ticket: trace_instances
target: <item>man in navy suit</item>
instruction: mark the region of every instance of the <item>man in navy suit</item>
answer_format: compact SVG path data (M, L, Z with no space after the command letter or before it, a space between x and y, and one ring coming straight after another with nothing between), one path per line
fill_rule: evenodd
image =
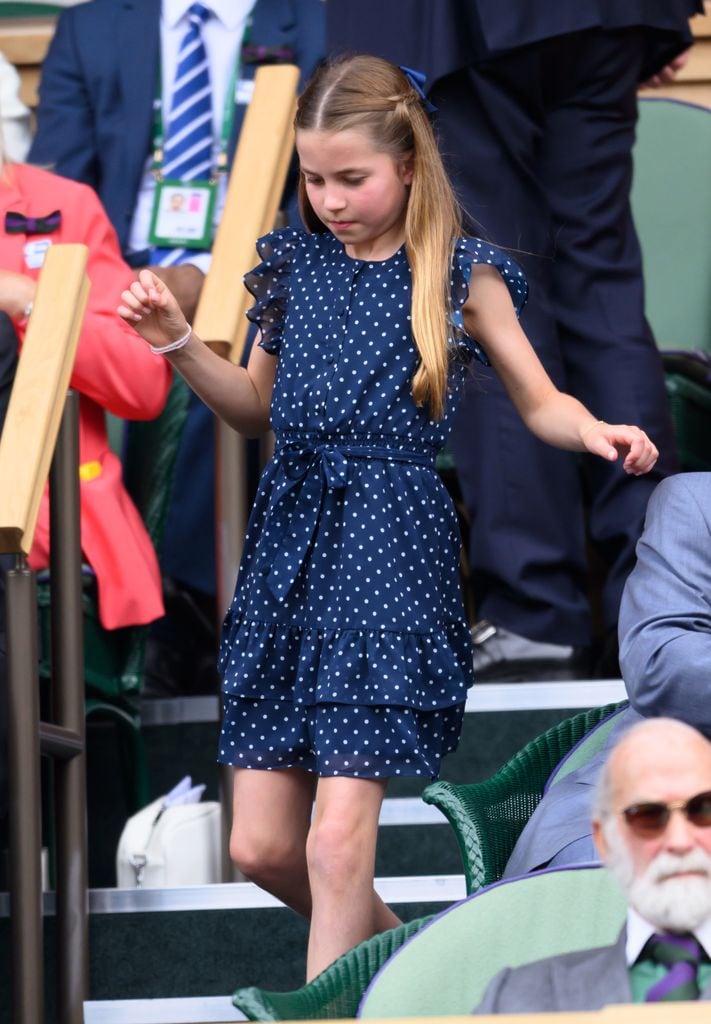
M140 266L152 260L148 237L155 182L150 166L157 147L154 104L160 100L167 120L180 42L187 29L191 0L93 0L61 12L42 71L36 133L29 162L51 166L59 174L91 185L98 193L117 232L124 255L131 266ZM200 0L211 14L201 29L211 74L215 160L222 146L221 134L230 135L224 146L228 162L232 157L258 65L283 61L298 64L305 80L324 54L324 3L316 0ZM205 636L207 664L214 666L213 608L215 584L213 416L194 395L177 459L176 480L160 558L166 582L166 607L175 607L175 616L189 615L189 623L172 631L163 647L169 652L171 643L190 643L201 627ZM210 252L198 252L180 265L155 267L178 298L189 320L193 318ZM188 650L172 659L171 671L195 672ZM215 217L218 221L227 182L223 175L217 194ZM235 89L234 112L224 103L230 87ZM208 673L207 686L213 686L214 670Z
M444 156L470 222L469 230L508 248L527 272L531 288L522 323L554 383L577 396L603 420L639 422L662 452L655 471L643 478L625 479L619 468L547 448L525 430L493 372L479 370L456 426L452 446L470 522L470 562L479 624L473 630L475 674L481 680L588 675L593 637L585 527L606 574L599 613L611 656L596 667L599 674L617 673L615 635L620 596L631 567L648 497L660 478L678 469L659 356L645 318L641 258L629 204L638 84L666 67L670 73L690 41L688 18L703 6L696 0L652 0L644 4L557 0L437 0L400 0L386 5L346 0L330 0L330 45L370 50L430 73L430 93Z

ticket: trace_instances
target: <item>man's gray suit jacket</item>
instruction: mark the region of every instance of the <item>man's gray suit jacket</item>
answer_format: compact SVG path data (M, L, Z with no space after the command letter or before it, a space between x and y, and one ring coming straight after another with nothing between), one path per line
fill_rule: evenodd
M593 759L549 789L523 831L507 865L504 877L514 877L550 864L557 866L597 860L591 837L590 815L592 788L610 749L630 726L648 717L669 716L685 721L711 738L711 472L677 474L662 481L653 493L648 506L644 531L637 546L637 563L629 577L622 598L619 620L620 663L631 706L618 719L602 750Z
M594 1011L608 1005L632 1002L629 975L625 957L626 929L624 927L613 945L551 957L515 968L507 968L497 974L489 984L475 1014L575 1011ZM706 1001L711 1000L711 984L699 997Z

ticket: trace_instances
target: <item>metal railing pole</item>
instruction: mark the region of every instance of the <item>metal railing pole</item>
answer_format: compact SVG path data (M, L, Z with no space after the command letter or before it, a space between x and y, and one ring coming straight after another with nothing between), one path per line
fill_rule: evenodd
M83 1024L83 1005L89 991L87 830L86 815L86 779L82 595L81 567L79 461L79 397L71 390L67 396L50 475L50 523L53 722L61 729L70 730L80 742L82 750L70 752L57 759L55 767L55 812L56 818L58 1003L60 1024Z
M218 614L222 616L230 604L240 562L247 521L247 504L246 489L247 467L246 440L222 421L216 418L216 549ZM229 766L221 766L219 770L219 792L222 809L223 836L222 851L222 880L228 882L241 879L229 857L229 840L232 818L233 769Z
M12 1013L13 1024L40 1024L44 1019L41 853L42 840L39 726L39 683L37 645L37 600L34 574L28 569L23 555L17 555L14 569L6 574L6 611L8 658L8 763L10 783L9 792L9 858L10 862Z

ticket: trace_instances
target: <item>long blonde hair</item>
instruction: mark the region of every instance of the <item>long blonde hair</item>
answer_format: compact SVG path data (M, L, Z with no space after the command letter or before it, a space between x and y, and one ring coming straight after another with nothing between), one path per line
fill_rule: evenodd
M406 252L412 275L412 332L419 355L419 364L412 381L412 393L417 406L427 405L433 420L441 419L445 411L448 369L448 340L451 309L450 278L454 246L462 231L460 210L444 168L422 100L402 70L384 59L363 55L337 58L319 67L299 99L294 125L295 129L334 132L356 130L366 134L374 148L399 160L413 155L413 175L405 222ZM311 207L302 175L299 181L299 205L304 222L310 231L321 232L328 230Z

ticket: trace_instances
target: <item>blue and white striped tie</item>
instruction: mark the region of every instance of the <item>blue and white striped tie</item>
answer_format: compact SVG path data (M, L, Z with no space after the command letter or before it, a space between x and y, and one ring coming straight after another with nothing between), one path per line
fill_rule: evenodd
M213 161L212 98L208 59L202 35L202 26L211 15L211 11L199 2L194 2L187 11L189 25L180 45L164 150L162 174L165 179L176 179L181 181L206 180L210 177ZM151 255L151 264L174 265L183 262L194 254L196 250L155 248Z

